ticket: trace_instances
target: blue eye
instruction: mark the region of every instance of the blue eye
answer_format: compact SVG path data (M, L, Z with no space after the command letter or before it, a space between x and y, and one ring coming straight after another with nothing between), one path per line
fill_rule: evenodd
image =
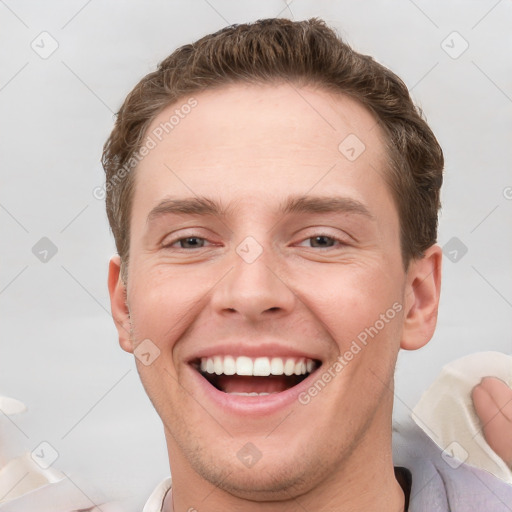
M179 243L180 245L179 249L189 249L200 248L204 247L205 239L200 237L190 236L191 237L186 237L176 240L171 243L164 246L164 248L170 248Z
M317 248L323 248L328 249L337 246L345 246L346 244L344 241L336 237L331 236L327 235L320 234L312 237L308 237L299 245L304 246L303 244L309 241L308 247Z
M188 244L189 248L193 248L202 247L204 246L205 239L197 237L188 237L183 239L179 240L180 244L181 244L182 248L188 248L183 246L183 244Z
M339 238L327 235L320 234L304 239L298 246L305 246L304 244L308 243L308 247L314 248L327 249L337 246L346 246L345 242ZM194 236L180 238L163 245L163 248L168 249L178 249L188 250L204 248L208 242L205 238Z
M336 240L335 238L324 235L319 235L317 236L308 238L309 241L315 241L312 243L316 243L319 244L315 247L331 247L335 244Z

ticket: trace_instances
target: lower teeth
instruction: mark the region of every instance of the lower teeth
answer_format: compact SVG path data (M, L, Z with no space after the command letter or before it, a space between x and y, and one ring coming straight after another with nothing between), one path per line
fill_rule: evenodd
M255 392L232 392L226 394L241 396L265 396L267 395L277 393L275 392L270 393L266 392L259 393Z

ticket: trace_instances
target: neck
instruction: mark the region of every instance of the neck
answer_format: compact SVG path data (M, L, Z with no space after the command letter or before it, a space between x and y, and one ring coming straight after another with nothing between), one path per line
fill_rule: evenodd
M221 485L215 486L205 480L192 469L184 459L176 446L172 446L172 461L173 489L166 496L163 512L181 512L199 510L203 512L211 512L219 510L242 510L246 512L294 512L298 509L335 512L360 512L370 510L378 510L382 512L395 512L404 510L405 496L395 477L392 459L391 436L391 423L384 429L381 422L374 421L380 428L370 427L348 457L330 472L328 477L319 482L311 482L311 488L299 490L291 487L282 499L271 501L258 501L236 496L223 490Z

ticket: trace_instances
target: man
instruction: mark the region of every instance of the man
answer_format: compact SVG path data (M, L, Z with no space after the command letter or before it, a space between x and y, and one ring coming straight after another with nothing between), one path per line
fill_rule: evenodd
M442 251L435 242L444 157L435 137L414 106L402 80L370 58L352 51L319 19L299 22L271 19L227 28L176 50L134 88L120 109L114 129L104 148L103 163L106 172L107 211L119 254L110 260L109 282L112 310L122 349L135 354L141 380L164 425L172 477L156 488L144 511L257 511L360 511L506 510L511 494L488 474L446 464L437 449L435 463L418 460L435 446L424 437L397 453L409 466L394 468L392 454L393 375L398 349L417 350L429 341L435 329L439 299ZM461 481L472 494L463 495Z

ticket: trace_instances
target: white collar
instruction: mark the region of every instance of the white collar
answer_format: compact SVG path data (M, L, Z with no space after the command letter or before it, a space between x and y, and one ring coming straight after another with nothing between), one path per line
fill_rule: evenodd
M159 484L154 490L147 501L144 507L142 512L162 512L163 503L167 493L171 487L171 477L168 477Z

